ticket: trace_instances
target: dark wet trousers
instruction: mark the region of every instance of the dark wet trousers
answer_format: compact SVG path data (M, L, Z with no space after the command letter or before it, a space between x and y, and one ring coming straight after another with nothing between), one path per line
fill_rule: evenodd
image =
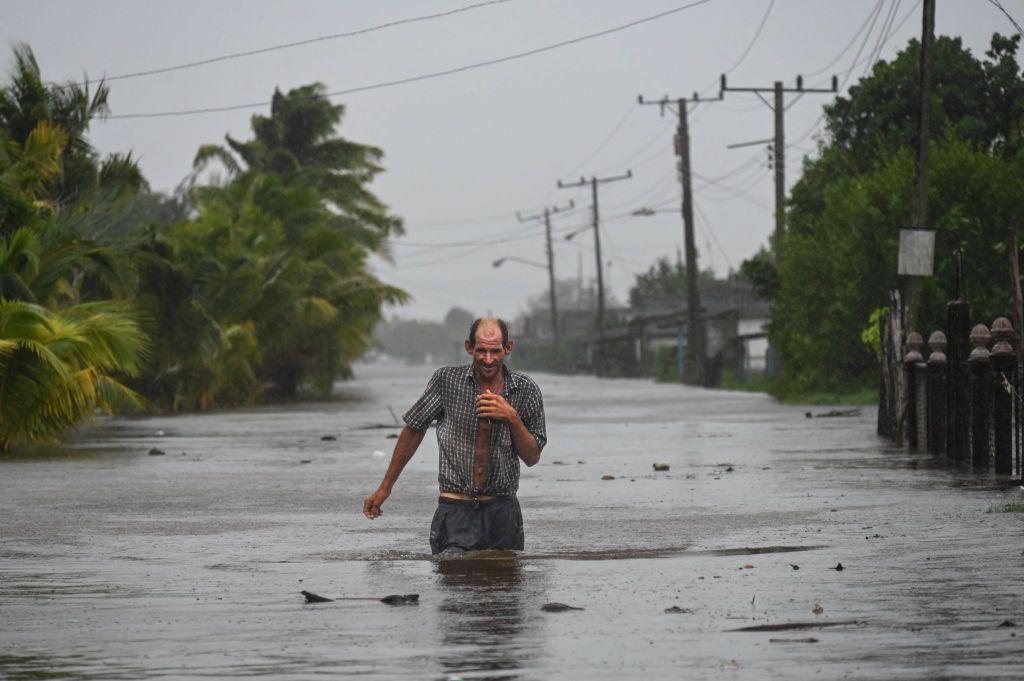
M448 554L482 550L524 550L523 520L518 500L515 496L476 501L440 497L437 509L432 520L430 534L430 546L433 554Z

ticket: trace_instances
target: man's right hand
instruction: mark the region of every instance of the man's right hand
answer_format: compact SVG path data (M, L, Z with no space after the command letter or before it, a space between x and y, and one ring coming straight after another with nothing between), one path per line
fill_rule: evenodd
M372 520L382 515L381 506L391 493L383 488L379 488L364 500L363 513L365 517Z

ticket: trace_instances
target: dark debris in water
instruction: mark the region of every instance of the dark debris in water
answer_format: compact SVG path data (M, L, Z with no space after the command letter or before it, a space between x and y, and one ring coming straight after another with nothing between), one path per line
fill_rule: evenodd
M545 603L541 608L544 612L563 612L573 610L584 610L584 608L572 606L563 603L555 602Z
M843 626L849 626L861 624L861 622L854 620L846 621L804 622L795 622L755 625L729 630L736 632L767 632L778 631L801 630L830 627Z
M678 606L673 606L664 609L664 612L670 614L688 614L692 613L692 610Z
M333 602L334 599L324 597L314 593L304 590L300 592L305 598L306 603L320 603Z

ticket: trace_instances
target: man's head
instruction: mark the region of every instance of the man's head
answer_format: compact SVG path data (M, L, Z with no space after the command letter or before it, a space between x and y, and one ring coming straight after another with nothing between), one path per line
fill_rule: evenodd
M508 324L499 318L481 318L474 321L469 330L469 335L465 343L466 352L473 356L473 365L485 381L495 378L500 370L504 359L512 351L513 342L509 337Z

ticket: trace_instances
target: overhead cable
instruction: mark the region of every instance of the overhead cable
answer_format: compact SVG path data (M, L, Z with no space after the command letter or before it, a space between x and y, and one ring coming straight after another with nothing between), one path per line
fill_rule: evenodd
M611 34L653 21L711 2L713 0L697 0L665 11L623 24L563 41L492 59L447 69L325 93L311 96L328 98L386 88L452 75L521 59ZM269 105L270 101L262 101L225 106L113 115L107 116L107 120L173 117L206 114L264 107Z
M195 68L206 65L322 42L352 37L406 24L425 21L449 16L496 4L508 2L513 0L488 0L485 1L437 13L406 18L352 31L327 35L254 49L170 66L115 75L86 81L89 84L136 78Z

